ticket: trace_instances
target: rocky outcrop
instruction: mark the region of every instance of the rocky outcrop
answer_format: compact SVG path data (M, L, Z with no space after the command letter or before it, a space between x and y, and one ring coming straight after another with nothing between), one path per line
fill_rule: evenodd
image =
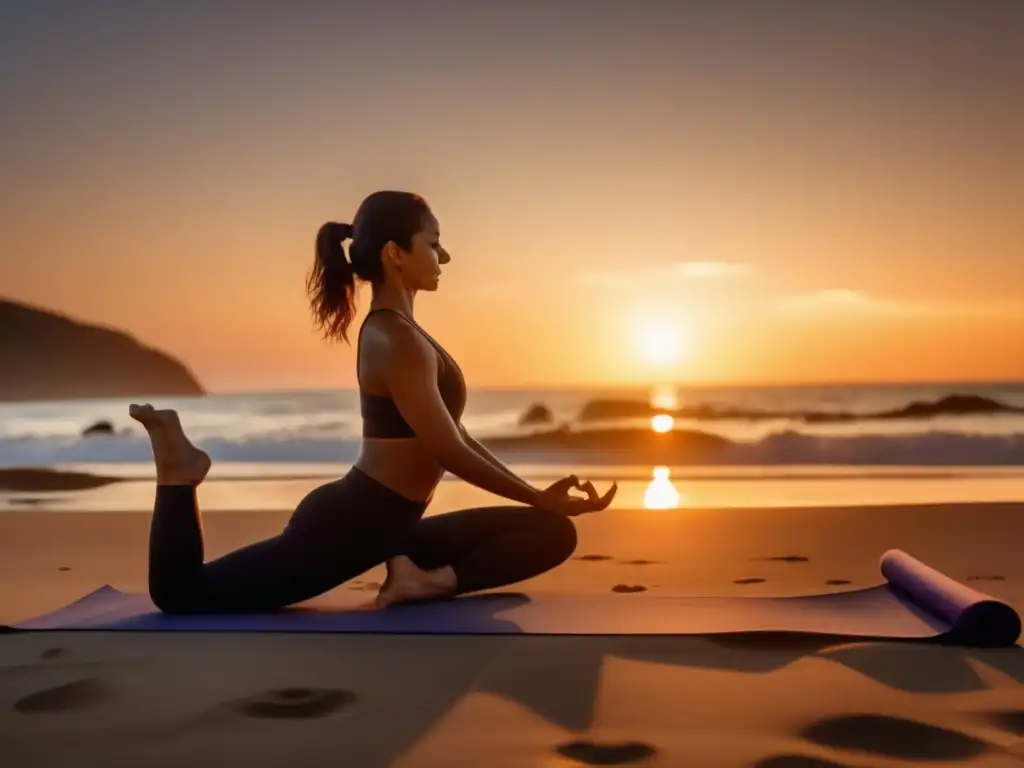
M162 352L144 345L124 332L79 322L60 314L11 301L0 301L0 401L19 401L112 397L204 395L203 387L183 363Z

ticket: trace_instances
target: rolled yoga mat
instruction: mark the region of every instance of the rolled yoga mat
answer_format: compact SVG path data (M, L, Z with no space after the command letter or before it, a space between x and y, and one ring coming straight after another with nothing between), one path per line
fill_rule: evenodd
M884 583L867 589L796 597L681 597L610 593L602 595L491 592L428 603L401 605L382 611L367 609L367 593L339 593L335 604L313 608L296 607L269 614L170 615L159 612L146 594L125 594L108 585L57 611L8 627L8 631L71 630L135 631L387 633L408 634L661 635L706 635L763 632L787 632L871 639L935 639L966 646L1002 647L1015 645L1021 633L1021 618L1010 605L963 585L901 551L889 549L879 561Z

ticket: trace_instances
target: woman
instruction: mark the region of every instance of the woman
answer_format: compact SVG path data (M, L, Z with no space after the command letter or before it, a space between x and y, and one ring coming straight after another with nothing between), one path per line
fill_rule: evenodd
M271 611L315 597L385 562L388 576L377 597L378 607L504 586L541 574L564 562L576 547L576 530L569 517L605 509L615 496L616 484L600 498L591 483L569 476L544 489L534 488L505 467L463 429L460 422L466 400L466 384L458 365L414 320L413 305L418 291L435 291L449 255L439 244L439 225L423 199L410 193L386 191L371 194L360 206L352 225L328 222L318 231L314 266L307 280L313 314L326 338L347 340L355 311L356 277L372 285L373 298L357 342L357 374L363 421L363 444L353 468L341 478L314 489L299 504L282 533L206 563L195 489L210 471L210 457L189 442L174 411L158 411L147 405L132 405L129 412L149 433L157 471L157 488L150 540L149 590L161 611L182 613ZM445 470L518 505L464 510L421 519ZM587 493L585 499L569 493L574 487ZM342 244L352 238L348 259Z

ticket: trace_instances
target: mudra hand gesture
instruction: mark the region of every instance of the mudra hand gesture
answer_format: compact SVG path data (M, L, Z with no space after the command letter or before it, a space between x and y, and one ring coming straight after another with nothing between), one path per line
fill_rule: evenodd
M594 485L589 481L583 482L575 475L570 475L559 480L540 492L537 504L538 508L570 516L576 516L604 510L610 505L617 491L617 483L613 482L608 491L603 495L599 495ZM584 492L586 497L575 496L568 493L574 489Z

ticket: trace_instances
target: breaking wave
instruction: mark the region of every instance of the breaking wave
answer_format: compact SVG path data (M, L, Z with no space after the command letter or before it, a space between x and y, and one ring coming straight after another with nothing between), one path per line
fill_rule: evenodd
M960 432L937 431L902 434L820 435L791 430L778 432L750 441L733 440L708 432L678 430L664 435L641 429L555 430L482 441L504 461L549 464L584 462L591 464L661 464L705 466L803 465L860 466L1024 466L1024 431L1007 434L968 434ZM0 466L49 466L62 464L151 462L152 453L147 438L134 434L82 437L11 437L0 439ZM230 439L212 437L195 441L217 462L291 463L353 462L359 451L359 439L324 436L277 436Z

